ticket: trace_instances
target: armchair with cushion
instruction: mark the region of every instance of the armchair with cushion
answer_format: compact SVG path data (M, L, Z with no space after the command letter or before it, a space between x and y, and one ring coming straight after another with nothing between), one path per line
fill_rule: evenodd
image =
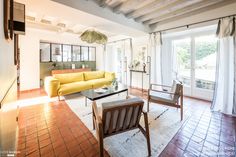
M97 108L96 102L93 102L93 107L92 105L93 113L93 126L96 130L97 137L99 145L99 153L100 157L103 157L103 140L104 138L135 129L139 128L143 134L146 138L147 142L148 153L149 157L151 154L151 150L149 133L148 120L147 113L143 111L143 107L144 103L142 99L136 98L127 98L129 99L116 101L105 103L103 103L101 108ZM140 124L140 120L142 112L144 116L145 128L145 130Z
M182 122L183 116L183 87L182 83L176 80L174 80L172 86L161 85L157 84L151 84L149 89L148 92L148 99L147 110L149 113L149 104L150 102L157 103L173 107L180 108L181 120ZM156 87L158 88L155 88Z

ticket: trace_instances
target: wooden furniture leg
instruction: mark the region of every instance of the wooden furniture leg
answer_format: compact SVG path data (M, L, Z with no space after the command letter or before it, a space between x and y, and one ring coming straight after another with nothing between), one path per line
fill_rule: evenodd
M148 97L147 106L147 112L149 112L149 104L150 102Z
M151 156L151 150L150 139L149 128L148 124L149 126L148 121L148 117L146 112L142 113L144 114L145 130L146 130L146 136L148 151L148 156Z
M97 126L99 127L99 134L98 132L99 136L99 139L98 137L99 142L98 140L99 148L99 155L100 157L104 157L104 153L103 149L104 151L103 140L103 130L102 125Z

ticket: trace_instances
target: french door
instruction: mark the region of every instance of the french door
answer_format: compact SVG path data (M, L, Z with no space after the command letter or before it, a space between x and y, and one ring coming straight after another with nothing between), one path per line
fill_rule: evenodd
M217 39L214 34L202 34L204 35L199 35L185 36L184 38L180 39L173 40L172 45L173 46L174 58L173 71L175 76L174 77L183 82L184 86L184 94L188 96L199 98L207 100L212 100L215 83L216 61L216 57L218 44Z

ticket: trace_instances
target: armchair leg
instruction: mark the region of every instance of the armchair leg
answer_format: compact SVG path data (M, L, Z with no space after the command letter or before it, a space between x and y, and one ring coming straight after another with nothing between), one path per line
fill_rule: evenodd
M148 118L146 113L144 113L144 120L145 124L146 136L148 151L148 156L151 156L151 149L150 138L149 129L148 122Z
M93 110L92 112L92 116L93 126L93 131L95 128L95 115Z
M98 141L99 149L99 157L104 157L104 152L103 139L103 135L102 137L101 133L99 133Z
M147 106L147 112L149 112L149 105L150 101L148 97Z

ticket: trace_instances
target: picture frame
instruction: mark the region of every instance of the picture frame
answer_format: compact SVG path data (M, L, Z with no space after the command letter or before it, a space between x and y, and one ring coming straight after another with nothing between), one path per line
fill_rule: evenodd
M8 40L12 40L13 38L14 28L13 23L14 23L13 19L14 1L12 0L3 0L4 12L4 19L3 17L4 22L3 20L4 26L4 31L5 39Z
M145 71L146 71L145 69L147 60L148 50L148 46L145 44L137 47L135 53L134 51L133 59L130 66L130 69L134 70Z

